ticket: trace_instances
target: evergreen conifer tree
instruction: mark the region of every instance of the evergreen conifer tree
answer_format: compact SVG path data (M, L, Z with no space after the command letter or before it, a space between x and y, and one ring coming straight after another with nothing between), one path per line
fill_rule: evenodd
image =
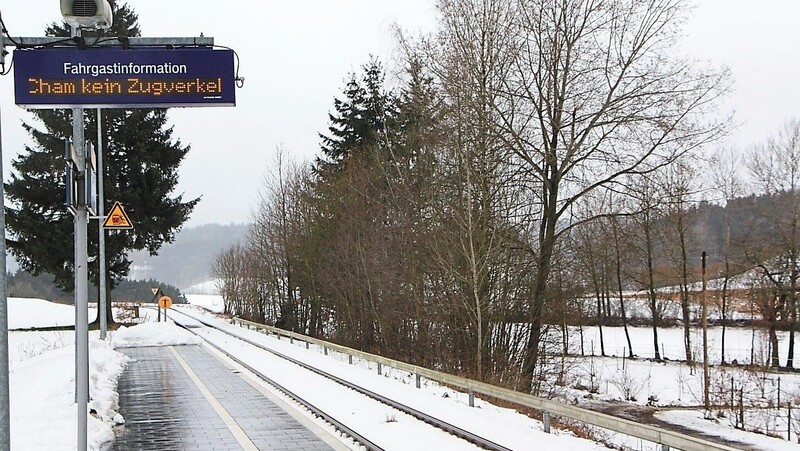
M391 152L397 127L397 100L394 94L384 89L384 71L381 64L375 58L363 67L363 74L359 80L355 73L351 74L344 91L345 100L335 99L334 104L335 113L329 115L329 136L320 134L322 141L321 150L325 157L317 159L316 172L324 178L328 176L327 172L337 172L342 170L351 159L362 159L370 152L381 159L390 158Z
M134 225L134 230L109 232L106 239L106 254L109 290L128 273L130 262L127 257L127 251L147 249L154 256L164 243L173 242L176 233L189 216L199 199L184 200L182 195L172 194L178 182L178 168L190 148L172 137L173 128L167 126L166 109L106 109L102 111L103 121L106 214L111 203L120 200ZM53 275L57 284L65 291L72 291L74 282L73 217L65 207L64 154L64 138L72 138L71 110L41 110L32 110L38 125L22 124L34 142L12 164L15 172L5 187L10 204L6 209L7 225L11 235L7 245L23 269L35 275L45 273ZM137 16L126 4L116 5L111 1L114 12L114 26L106 32L84 32L88 45L99 33L115 37L140 35ZM86 110L84 119L86 140L94 142L97 138L97 110ZM97 222L89 221L89 256L96 256L98 252ZM70 36L67 25L53 23L45 30L49 36ZM89 268L91 281L98 287L98 264L95 258ZM108 308L109 322L114 321Z

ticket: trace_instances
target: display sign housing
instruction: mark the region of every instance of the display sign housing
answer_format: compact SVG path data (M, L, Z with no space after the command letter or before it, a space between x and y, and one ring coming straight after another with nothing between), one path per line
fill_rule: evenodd
M36 49L18 49L14 51L15 100L17 105L27 108L136 108L215 106L235 106L234 51L208 48L134 48L130 49L110 48L77 49L73 48L40 48Z

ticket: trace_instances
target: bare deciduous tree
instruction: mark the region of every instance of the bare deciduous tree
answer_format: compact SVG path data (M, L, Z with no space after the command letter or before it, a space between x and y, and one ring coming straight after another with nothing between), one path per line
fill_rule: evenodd
M686 361L691 365L695 362L692 355L691 336L690 292L689 285L690 274L689 251L690 228L689 219L689 208L697 189L693 185L695 181L695 174L693 168L685 161L678 160L664 170L663 190L665 194L665 203L667 210L666 219L667 223L665 245L671 260L678 273L677 281L678 283L684 335L684 348Z
M769 241L753 254L767 279L771 281L778 290L783 319L788 325L789 329L788 353L786 367L793 368L796 322L797 324L797 297L800 257L800 119L788 120L779 131L763 145L753 148L749 155L748 167L751 173L754 185L759 193L767 196L766 207L761 213L769 220L770 232ZM776 256L771 262L766 258Z
M506 219L513 211L515 186L509 164L509 151L497 134L496 124L498 120L495 109L504 78L513 60L513 40L506 23L513 19L513 3L506 1L440 1L441 27L434 41L424 41L420 46L428 68L437 78L446 104L444 122L448 132L439 155L439 170L437 179L442 189L435 209L438 228L432 247L437 264L441 268L443 277L459 287L452 295L459 311L463 313L463 332L454 331L458 336L463 334L467 352L473 357L466 362L465 368L474 370L478 378L484 377L485 367L504 368L492 358L508 354L501 346L519 349L518 343L508 343L514 334L505 326L508 310L514 302L516 291L508 282L514 280L522 268L509 245L515 241L515 232Z
M742 164L740 156L731 148L724 148L715 152L710 161L710 169L712 184L712 189L718 196L724 207L724 222L725 232L723 248L723 264L722 283L720 295L720 307L722 323L721 344L721 363L726 363L725 353L726 331L730 312L729 291L729 285L731 278L736 274L735 270L742 268L734 263L734 248L731 235L732 221L729 205L730 201L744 194L744 188L740 173Z
M528 318L531 326L523 372L531 377L538 360L542 321L553 252L560 237L574 224L586 219L573 215L576 202L589 193L618 185L628 177L647 173L720 136L724 131L723 123L706 114L713 103L727 88L727 74L723 71L697 69L687 60L673 57L673 48L684 7L681 0L652 0L644 2L631 0L594 1L590 0L536 1L517 2L517 15L510 25L518 37L514 49L521 49L512 71L507 75L502 100L497 106L507 144L514 151L521 173L529 177L530 199L538 199L535 211L526 221L533 226L529 251L536 257L537 267L531 290Z

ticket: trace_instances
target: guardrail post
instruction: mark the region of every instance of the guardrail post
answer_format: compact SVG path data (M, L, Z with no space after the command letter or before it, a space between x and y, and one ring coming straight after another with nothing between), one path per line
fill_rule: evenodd
M469 392L469 405L470 407L474 407L475 396L474 395L474 391L470 389Z
M293 337L290 336L289 339L290 337L290 344L293 344Z
M379 361L377 364L377 369L378 375L382 375L382 365Z
M327 346L323 346L324 354L326 357L328 354L328 350Z
M305 345L306 349L309 349L309 342L306 342Z
M581 408L550 401L527 394L459 377L380 357L372 357L368 354L331 343L332 349L347 355L349 364L353 365L353 356L357 355L370 366L374 361L378 366L378 373L382 375L382 364L373 359L379 359L391 367L414 375L417 389L421 388L421 373L425 373L428 380L450 386L462 393L467 393L472 397L475 393L521 405L542 412L543 432L550 433L552 418L565 417L640 439L655 444L658 451L668 451L672 449L698 449L720 451L734 451L731 447L717 444L701 439L620 418L613 417ZM738 409L740 428L744 420L743 389L739 388L738 405L734 404L734 409ZM262 329L269 335L275 335L280 341L282 337L292 337L267 326ZM239 319L230 319L233 324L244 326L246 322ZM315 340L314 342L326 349L327 343ZM261 330L262 326L253 324L255 328ZM311 343L302 338L297 338L304 342ZM796 408L789 404L786 408ZM475 407L471 399L470 406Z

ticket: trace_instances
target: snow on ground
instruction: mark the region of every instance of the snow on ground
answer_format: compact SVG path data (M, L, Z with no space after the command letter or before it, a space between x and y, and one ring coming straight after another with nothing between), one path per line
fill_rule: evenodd
M77 436L74 397L74 332L11 331L9 335L9 353L11 368L11 427L13 450L74 450ZM429 383L421 390L413 389L413 378L408 374L392 370L379 377L366 361L353 366L308 350L297 343L278 342L278 346L324 367L339 367L348 379L360 381L391 393L396 392L426 408L432 405L439 414L468 422L475 430L511 444L513 449L529 449L532 442L542 449L599 449L599 444L575 438L561 430L548 436L541 432L541 424L513 411L476 400L478 408L467 408L467 395ZM587 357L568 362L570 387L564 387L568 396L585 404L587 392L577 386L594 387L593 399L621 400L634 392L638 404L645 404L654 395L656 405L698 405L701 393L702 371L691 372L687 366L675 361L662 363L641 359ZM113 438L112 425L123 420L117 413L116 383L126 364L126 358L112 348L127 346L159 346L197 342L196 338L170 324L150 322L112 332L108 341L99 341L96 331L90 333L90 378L93 415L89 423L89 449L100 449ZM776 379L782 377L785 403L791 395L800 400L800 374L746 374L744 368L713 369L712 376L720 387L727 386L729 378L767 406L776 400ZM729 416L713 422L701 419L702 414L692 410L659 414L661 419L748 443L760 449L799 449L787 441L733 429ZM72 324L75 316L72 307L35 299L10 298L9 303L9 324L16 329ZM727 359L739 358L742 363L749 363L749 344L754 341L759 350L764 338L757 334L755 341L751 329L729 328ZM748 429L786 430L786 416L774 415L759 419L767 409L747 414ZM659 329L659 336L670 359L682 358L681 329ZM630 328L635 352L642 357L650 357L652 350L652 331L648 328ZM605 327L606 353L621 355L626 342L621 328ZM188 295L188 299L196 310L222 311L222 301L219 295ZM584 328L584 349L588 354L593 341L595 353L599 354L599 338L596 328ZM718 330L712 329L712 360L719 360ZM372 414L376 427L387 427L385 413ZM142 309L143 317L154 321L154 311ZM253 359L252 351L240 350L239 357ZM275 340L237 327L237 332ZM657 449L653 446L639 444L632 447L639 449ZM266 371L280 374L274 362ZM781 352L783 362L786 346L782 341ZM621 437L613 443L630 443ZM580 335L573 329L572 338Z
M217 279L213 279L208 281L196 284L189 287L184 290L184 294L209 295L218 295L219 291L218 286L219 284Z
M567 431L553 429L553 434L544 434L542 423L508 408L504 408L476 399L474 408L468 405L468 395L425 380L422 389L415 388L413 375L406 372L384 367L382 375L378 375L375 364L354 359L356 364L350 366L346 357L332 352L327 357L315 346L308 350L298 342L294 343L235 326L204 313L203 319L266 346L368 389L462 427L511 449L604 450L604 445L576 437ZM266 374L288 389L298 393L336 418L348 418L348 424L375 436L381 437L381 445L386 444L387 449L440 449L444 450L468 449L463 442L457 448L433 446L420 448L417 441L422 437L411 437L404 435L404 428L410 420L395 414L387 407L355 406L343 400L340 392L317 386L316 377L305 372L298 373L294 365L284 360L254 352L253 348L243 342L225 340L219 343L226 351L238 356L251 366ZM430 430L421 430L419 434L430 434Z
M653 337L651 328L630 327L629 331L637 359L623 359L627 345L622 328L603 327L607 358L600 358L599 333L597 328L584 327L584 351L588 357L568 359L571 385L593 388L605 399L622 400L633 396L638 404L648 403L651 397L655 405L666 406L695 406L702 403L702 338L698 330L692 333L693 354L700 363L693 369L680 360L685 359L682 328L659 329L659 340L669 361L661 362L653 361ZM726 362L738 360L739 366L719 366L721 351L721 328L709 328L709 358L711 366L712 391L717 391L720 402L729 400L731 382L736 391L743 388L745 399L753 403L777 403L779 378L783 383L781 391L783 402L796 398L800 402L800 373L777 374L770 371L759 371L743 366L750 363L750 345L752 341L756 364L764 361L767 354L766 333L756 330L754 339L753 330L746 328L728 328L726 334ZM779 353L781 364L785 363L788 352L788 334L780 333ZM571 349L573 353L580 354L579 344ZM574 330L572 338L579 342L579 336ZM590 355L593 347L595 356Z
M607 357L600 357L599 330L595 327L583 327L585 358L571 357L563 360L566 386L562 387L566 397L579 404L591 406L599 400L605 401L630 402L641 405L694 407L698 409L657 415L663 420L749 444L758 449L782 449L787 445L787 401L800 402L800 373L777 373L768 369L743 366L750 363L752 342L756 363L762 362L767 348L765 333L747 328L728 328L726 334L726 362L737 359L740 364L736 366L711 366L711 405L730 405L730 399L738 406L740 394L747 407L744 412L746 432L735 428L736 420L735 409L725 407L712 409L716 422L702 420L703 388L703 372L701 363L692 368L679 359L685 359L682 328L666 328L658 330L659 344L670 361L659 362L653 361L653 337L651 328L631 327L629 331L637 359L622 358L628 346L622 328L602 327ZM709 357L712 363L719 363L721 352L721 328L709 328ZM702 336L696 329L692 333L693 353L696 359L702 359ZM787 357L788 334L780 334L779 352L782 365ZM570 333L574 342L570 352L580 354L580 334L574 328ZM794 441L800 430L799 414L795 411L792 418ZM780 432L783 439L768 437L762 434ZM782 409L775 408L780 399ZM590 356L592 348L596 356Z
M676 424L712 435L751 444L755 448L776 451L797 451L800 447L796 441L789 441L743 431L735 429L729 425L727 419L716 419L708 420L704 419L703 413L695 411L667 411L656 414L657 417L671 423ZM786 436L785 424L784 426L783 436ZM793 432L793 437L797 440L797 434Z
M742 365L751 363L751 356L756 364L767 362L769 344L767 330L755 330L744 327L726 327L725 348L726 363L735 360ZM663 358L671 360L685 360L685 349L683 343L684 330L680 327L658 328L658 346ZM628 327L635 355L640 358L654 358L654 346L653 331L651 327ZM628 344L622 327L602 327L606 355L621 357L627 355ZM599 329L595 327L583 326L583 350L585 355L600 355L601 351ZM719 364L721 360L722 327L708 327L709 360L713 364ZM690 332L693 356L702 357L702 329L693 327ZM780 362L785 362L788 352L789 333L778 330ZM572 345L569 352L580 355L580 330L576 327L571 327L569 332Z
M13 450L74 450L77 445L77 431L76 406L74 402L74 350L71 346L45 352L23 362L11 362L10 383L11 442ZM108 344L93 338L90 343L90 408L98 412L88 418L88 441L90 449L97 449L114 438L112 428L116 414L117 404L116 381L122 372L126 358L112 349Z
M168 322L149 322L130 327L121 327L112 334L112 343L115 348L137 347L150 346L169 346L185 344L199 344L203 341L189 332Z
M186 297L188 302L193 305L197 306L216 313L222 313L224 310L224 305L222 296L214 294L209 295L207 294L187 294Z
M11 433L12 450L74 450L77 445L77 410L74 400L74 331L10 331L9 336ZM118 405L117 382L128 359L113 348L112 343L119 345L159 345L192 343L196 338L173 325L148 323L109 333L112 340L101 341L96 331L90 331L90 410L96 411L88 419L88 444L90 450L99 450L114 438L112 426L125 420L116 412ZM61 325L74 324L74 311L72 307L36 299L8 298L9 327L20 329ZM167 340L167 335L184 338ZM91 310L89 316L97 316Z
M72 305L58 304L40 299L10 297L8 300L8 327L10 330L37 327L45 327L74 325L75 319L75 310ZM97 317L96 309L90 309L88 317L89 321L93 321Z

